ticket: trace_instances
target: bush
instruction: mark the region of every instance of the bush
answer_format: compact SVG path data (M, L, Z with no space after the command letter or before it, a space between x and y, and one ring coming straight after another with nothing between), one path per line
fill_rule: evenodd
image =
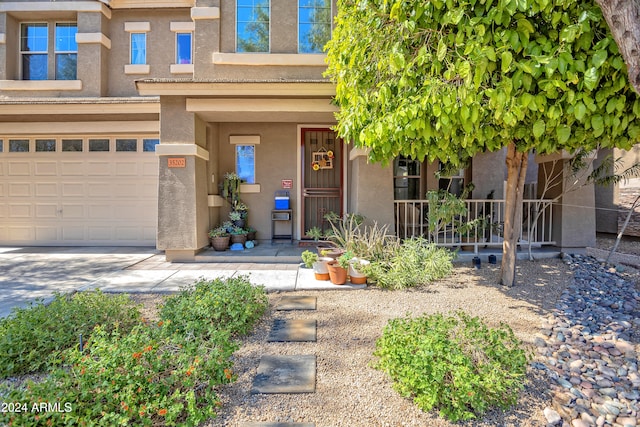
M526 353L521 348L521 344L507 324L491 330L480 320L460 312L455 316L444 316L440 314L415 318L393 319L387 325L381 338L377 340L374 355L379 357L376 368L388 373L394 382L394 387L403 397L411 397L416 405L425 412L437 408L441 416L453 421L476 418L493 406L505 408L515 403L519 392L524 386L527 361Z
M86 341L96 325L104 325L105 330L110 331L117 326L123 333L128 331L141 321L139 309L126 295L110 295L97 291L95 292L83 292L72 295L56 294L50 305L44 305L41 299L27 308L14 309L10 316L0 320L0 377L35 372L46 368L50 362L59 356L61 351L78 344L80 333Z
M437 279L445 277L451 273L453 254L445 248L439 248L422 238L413 238L404 241L387 260L373 261L364 271L380 288L399 289L423 285Z
M245 279L241 277L223 280L200 281L167 300L161 312L162 318L156 325L140 324L125 334L117 328L110 332L101 326L95 329L83 352L74 347L63 352L59 363L42 382L36 383L30 381L24 386L5 392L8 402L59 402L61 409L44 412L33 411L30 406L25 413L0 413L0 424L37 426L56 425L95 425L99 426L130 425L196 426L214 416L220 403L215 390L219 385L233 381L231 356L238 347L232 336L248 333L267 307L267 299L263 288L253 286Z

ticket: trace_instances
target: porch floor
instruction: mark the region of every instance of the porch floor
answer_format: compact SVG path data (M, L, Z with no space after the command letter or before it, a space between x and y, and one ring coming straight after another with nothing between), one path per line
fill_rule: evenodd
M211 248L205 250L196 255L194 263L254 263L297 264L301 263L301 253L306 250L315 250L314 242L274 243L268 241L260 243L253 248L240 251L216 251ZM458 251L458 255L453 262L470 262L475 255L481 257L481 262L486 263L488 255L495 255L500 263L502 252L502 247L491 247L489 248L480 248L477 254L472 251ZM531 249L534 258L538 259L559 257L561 250L552 246L543 246ZM528 259L528 251L525 247L518 250L518 259Z

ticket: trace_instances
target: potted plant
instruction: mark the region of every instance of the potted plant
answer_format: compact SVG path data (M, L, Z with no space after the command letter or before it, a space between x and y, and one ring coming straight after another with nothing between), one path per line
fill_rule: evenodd
M247 231L240 227L234 226L231 231L230 233L231 237L231 243L240 243L243 245L246 243L247 239Z
M371 263L367 260L356 257L354 257L350 260L348 272L351 284L367 284L367 275L364 271L365 267Z
M234 210L229 213L229 218L231 222L232 222L234 226L242 228L245 224L245 220L243 219L241 213L238 211Z
M239 201L234 205L234 210L240 213L241 219L242 219L246 220L248 215L248 206L244 203L240 201Z
M208 233L211 245L216 251L224 251L229 247L230 236L226 228L220 226L211 229Z
M337 258L327 262L327 266L329 273L330 279L332 283L338 285L342 285L346 283L347 277L347 270L349 266L349 258L345 257L344 254Z
M315 226L307 230L306 235L311 238L316 242L317 242L321 239L320 238L324 236L324 234L320 228L316 226Z
M302 253L302 257L304 264L306 268L313 268L314 274L316 280L329 280L329 271L327 267L327 262L332 260L330 258L320 257L315 253L307 250Z
M257 230L254 228L250 226L246 227L245 226L245 230L247 231L247 240L250 241L256 240L256 236Z
M240 177L234 172L229 172L231 173L226 173L224 179L222 187L222 194L225 199L230 203L233 210L239 202L240 187L241 181Z

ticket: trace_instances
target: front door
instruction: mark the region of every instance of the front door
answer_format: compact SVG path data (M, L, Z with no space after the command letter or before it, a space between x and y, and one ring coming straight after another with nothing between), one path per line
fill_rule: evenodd
M332 212L342 216L343 176L342 160L343 156L342 141L338 139L332 130L325 128L303 128L301 137L302 161L302 228L301 236L305 236L307 231L313 227L320 227L323 231L330 227L323 215Z

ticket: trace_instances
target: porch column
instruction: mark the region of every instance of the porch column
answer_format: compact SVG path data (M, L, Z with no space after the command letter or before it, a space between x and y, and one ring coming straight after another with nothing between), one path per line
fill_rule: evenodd
M588 246L595 246L595 194L593 184L584 185L586 178L593 169L593 165L589 162L587 170L579 174L579 181L574 184L575 178L571 176L571 170L568 164L571 155L565 151L551 155L536 156L536 161L539 165L538 172L539 179L538 184L538 197L544 196L547 200L562 195L557 203L553 207L553 218L552 239L556 242L556 246L562 251L581 252ZM549 177L558 176L556 180L549 183L549 188L546 194L540 194L545 186L545 166Z
M349 154L351 165L350 193L348 199L348 208L349 212L363 215L381 225L388 224L390 233L394 232L394 217L393 210L394 206L393 187L393 171L391 166L383 167L378 163L371 164L367 162L367 154L365 150L359 149L352 149Z
M189 261L194 259L196 253L208 244L207 231L209 223L208 215L207 182L207 163L210 155L206 149L206 123L192 113L186 111L186 102L184 97L162 96L161 101L160 126L161 142L156 148L156 152L159 157L159 183L157 248L165 251L167 261Z

